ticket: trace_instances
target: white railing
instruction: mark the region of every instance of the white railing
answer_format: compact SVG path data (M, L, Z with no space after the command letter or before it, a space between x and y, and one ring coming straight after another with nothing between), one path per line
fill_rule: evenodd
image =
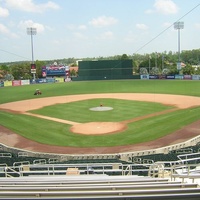
M66 175L71 173L74 172L73 169L76 169L78 175L96 174L97 175L110 175L108 176L117 175L122 176L137 175L143 173L144 173L148 174L149 166L148 164L142 165L144 164L132 164L112 163L86 163L84 164L40 164L34 165L36 164L30 164L17 166L17 165L10 167L2 166L1 168L0 175L2 176L6 175L7 178L8 174L10 175L8 176L21 176L48 175L48 176L53 175L53 176L58 175Z

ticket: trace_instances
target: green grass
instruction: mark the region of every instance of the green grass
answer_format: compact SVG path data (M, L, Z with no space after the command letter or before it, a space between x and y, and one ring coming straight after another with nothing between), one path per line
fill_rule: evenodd
M4 126L25 137L41 143L62 146L84 147L107 146L114 146L139 143L158 139L200 119L200 107L190 109L180 110L170 113L128 124L128 129L120 133L105 135L83 135L71 133L69 130L71 126L66 124L59 123L24 115L4 112L5 111L0 111L0 125ZM43 98L44 97L69 95L78 94L113 93L152 93L171 94L195 96L200 97L200 81L168 80L122 80L118 81L89 81L51 84L39 84L26 86L10 87L0 88L0 104L8 102L12 102L27 99ZM160 104L131 101L107 99L108 100L103 99L106 104L112 104L114 110L109 112L93 113L88 110L89 107L99 105L100 98L96 100L90 100L65 104L60 104L44 108L33 112L38 112L45 115L50 115L61 118L74 121L93 121L108 120L119 121L142 115L145 113L149 113L169 108ZM42 89L43 94L40 96L34 96L33 94L36 88ZM131 113L129 107L133 108L135 112ZM66 115L66 113L70 113L73 111L74 114ZM93 116L97 114L98 116Z
M157 139L164 136L193 122L199 119L200 107L196 108L188 109L184 110L180 110L170 113L163 115L150 118L132 123L129 124L127 130L120 133L104 135L88 135L74 134L69 131L70 125L54 122L47 120L42 120L36 117L21 115L13 114L5 112L0 112L0 116L2 125L9 123L9 128L19 134L25 137L38 142L46 144L62 146L85 147L91 147L114 146L130 144L135 144L149 141Z
M75 82L48 84L36 84L24 86L6 87L0 89L0 104L4 103L9 102L17 101L26 99L39 98L54 96L58 96L76 94L83 94L106 93L151 93L172 94L183 95L196 96L200 96L200 81L184 80L122 80L116 81L113 80L109 81L87 81ZM33 94L38 87L43 92L42 96L34 96Z
M118 122L126 120L140 116L146 115L164 110L172 108L171 106L166 106L158 103L148 102L141 102L128 100L112 99L90 99L81 101L68 103L64 104L58 104L50 106L47 106L41 109L31 111L31 113L34 113L47 116L73 121L80 122L97 122L95 121L103 122L107 121L114 122ZM96 107L100 105L102 102L104 106L112 107L114 109L109 111L99 112L91 111L90 108Z

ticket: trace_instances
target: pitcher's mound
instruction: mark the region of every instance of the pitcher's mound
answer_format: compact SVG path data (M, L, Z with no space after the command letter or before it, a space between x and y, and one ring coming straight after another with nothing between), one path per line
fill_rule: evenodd
M112 133L120 132L126 129L127 127L128 126L124 123L120 122L88 122L90 123L77 124L72 126L70 130L75 133L90 135L96 135Z
M95 107L89 109L92 111L108 111L113 109L114 108L110 107L98 106L100 107Z

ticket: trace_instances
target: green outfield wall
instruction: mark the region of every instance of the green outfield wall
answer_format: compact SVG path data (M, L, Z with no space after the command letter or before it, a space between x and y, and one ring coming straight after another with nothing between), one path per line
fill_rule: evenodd
M128 60L110 60L90 61L80 61L79 64L79 70L78 77L74 79L76 80L101 80L126 79L133 79L133 71L132 60L130 59L126 59Z

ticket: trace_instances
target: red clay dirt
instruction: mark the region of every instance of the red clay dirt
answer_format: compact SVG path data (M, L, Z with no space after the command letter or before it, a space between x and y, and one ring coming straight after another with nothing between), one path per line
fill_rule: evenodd
M3 104L0 105L0 110L4 110L9 112L24 113L22 114L32 115L50 120L51 120L72 125L71 130L73 132L83 134L107 134L119 132L126 129L128 123L136 121L157 115L159 115L179 109L185 109L191 107L200 106L200 97L183 96L177 95L155 94L117 93L119 94L114 94L95 94L73 95L35 99L16 102ZM29 110L37 109L45 106L60 103L64 103L83 100L90 99L93 98L109 98L122 99L142 101L154 102L158 102L167 105L172 105L177 107L166 111L140 117L117 123L118 122L92 122L84 124L55 118L28 113ZM0 143L13 147L37 152L41 152L63 154L92 154L128 152L143 150L153 149L178 143L185 141L199 135L200 133L200 120L190 125L185 127L180 130L167 136L160 138L156 140L138 144L122 146L110 147L101 147L87 148L69 147L55 146L38 143L27 139L13 132L2 126L0 126Z

